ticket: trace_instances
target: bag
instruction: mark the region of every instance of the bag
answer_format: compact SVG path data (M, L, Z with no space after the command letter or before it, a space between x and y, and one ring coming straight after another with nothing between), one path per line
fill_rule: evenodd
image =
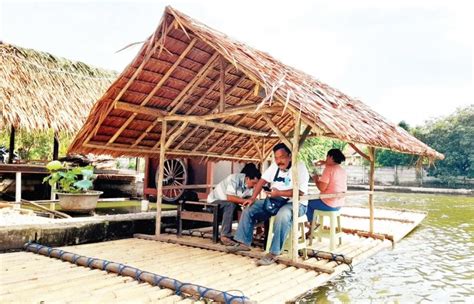
M271 215L272 216L276 215L281 207L287 203L288 203L289 199L281 197L268 197L264 199L263 207L264 211Z

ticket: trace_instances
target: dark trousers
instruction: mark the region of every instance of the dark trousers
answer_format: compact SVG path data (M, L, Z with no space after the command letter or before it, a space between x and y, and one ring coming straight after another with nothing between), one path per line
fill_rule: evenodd
M237 207L237 204L227 201L221 200L217 200L212 203L214 203L219 205L219 211L222 215L222 224L221 231L220 235L226 237L232 237L232 223L234 215L234 213Z

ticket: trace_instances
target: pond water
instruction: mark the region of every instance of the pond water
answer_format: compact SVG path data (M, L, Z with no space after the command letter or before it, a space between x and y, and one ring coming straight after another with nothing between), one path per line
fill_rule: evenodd
M415 303L425 302L444 303L450 302L474 303L474 239L474 197L419 194L377 193L375 197L375 205L429 211L428 215L419 227L389 250L382 251L354 267L354 273L344 274L316 290L300 301L300 303ZM366 198L352 198L346 203L351 204L366 204Z

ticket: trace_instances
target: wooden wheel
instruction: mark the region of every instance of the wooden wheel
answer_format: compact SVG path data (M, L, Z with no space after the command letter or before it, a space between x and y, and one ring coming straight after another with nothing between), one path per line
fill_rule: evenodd
M175 202L183 195L184 191L183 186L187 184L187 172L186 165L183 160L179 159L167 159L164 163L164 173L163 186L173 186L176 188L170 189L163 189L163 200L167 202ZM158 180L159 170L157 170L155 178L156 184L158 184Z

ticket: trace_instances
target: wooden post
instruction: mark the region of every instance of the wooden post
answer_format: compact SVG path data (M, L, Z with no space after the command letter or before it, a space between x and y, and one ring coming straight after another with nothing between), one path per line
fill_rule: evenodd
M375 148L373 147L369 147L370 168L369 177L369 189L371 192L369 195L369 202L370 218L370 222L369 233L372 234L374 233L374 206L373 197L374 185L375 163Z
M15 130L14 126L11 126L10 138L9 149L9 154L8 163L11 164L13 163L14 154L15 144Z
M292 156L292 171L293 193L292 199L293 215L292 230L293 232L291 236L292 240L292 252L290 253L292 261L296 262L298 258L298 251L297 247L298 243L298 228L299 206L299 190L298 171L297 158L299 150L300 131L301 121L301 114L297 114L295 118L295 127L293 139Z
M21 171L18 171L17 173L16 171L15 189L15 203L19 204L21 203L21 199L22 179L22 175Z
M166 138L167 128L167 122L163 120L162 126L160 142L161 142L160 149L160 154L158 170L159 170L157 189L157 196L156 209L157 207L156 222L155 235L159 237L161 230L161 209L163 190L164 169L165 153Z
M54 132L53 145L53 160L58 160L59 152L59 144L58 133L56 132Z

